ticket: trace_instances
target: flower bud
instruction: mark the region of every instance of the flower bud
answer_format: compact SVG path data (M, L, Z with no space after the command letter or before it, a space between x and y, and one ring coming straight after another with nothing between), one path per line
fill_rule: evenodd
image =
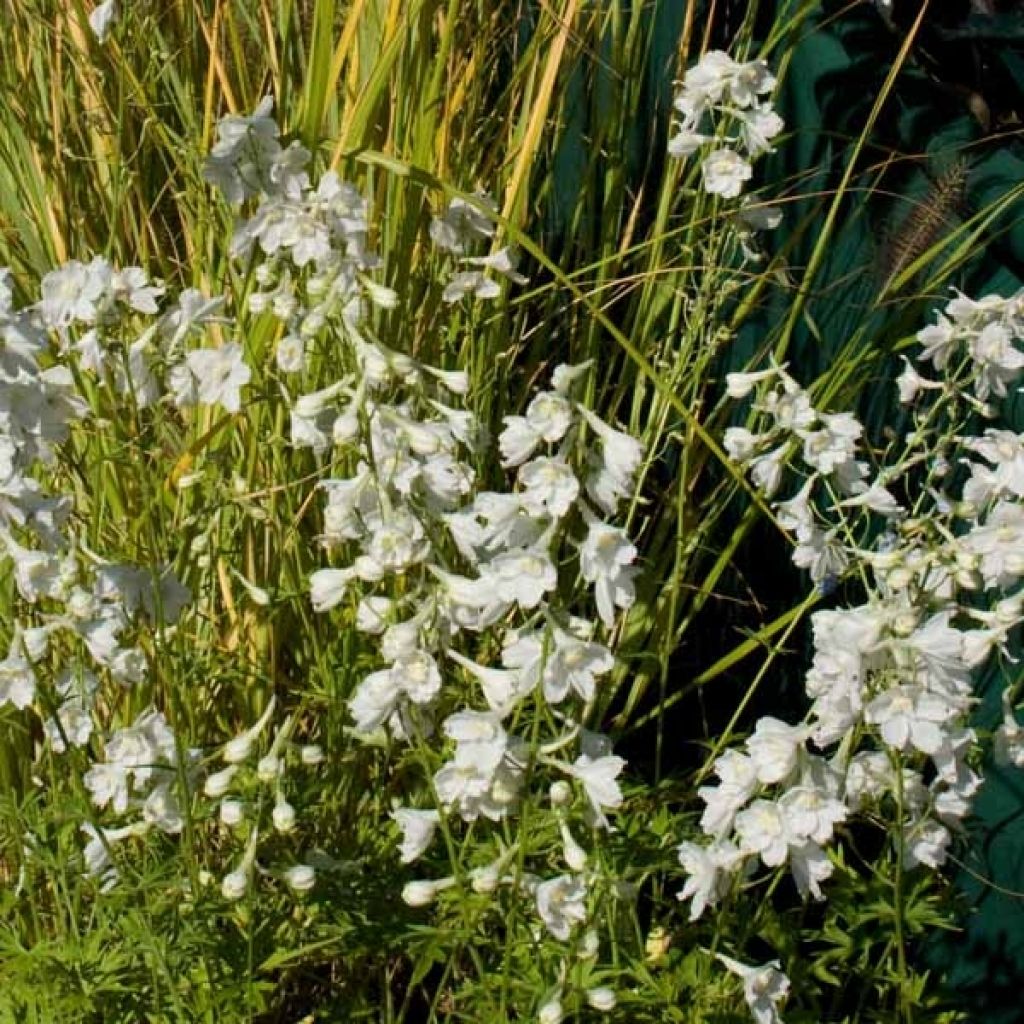
M247 759L252 752L253 742L253 738L247 733L236 737L229 741L225 746L223 750L223 756L224 760L233 765L237 764Z
M300 759L302 764L309 766L314 766L324 762L324 754L322 748L316 744L308 744L301 747L300 752Z
M315 883L315 869L307 864L296 864L286 870L284 876L287 885L296 892L308 892Z
M500 881L500 865L496 862L474 869L471 873L471 886L474 892L481 894L486 894L496 891Z
M554 996L545 1002L540 1008L538 1012L538 1020L539 1024L559 1024L563 1020L564 1012L560 1000L558 996Z
M569 868L573 871L580 872L585 868L587 860L587 854L574 838L564 821L561 826L561 832L563 843L563 856Z
M204 793L209 797L217 799L225 795L229 788L233 777L237 771L237 766L232 764L226 768L207 777L204 784Z
M560 780L553 783L549 790L549 799L553 808L562 808L568 806L572 800L572 790L568 783L563 780Z
M429 905L436 897L438 890L434 882L427 880L415 880L409 882L404 886L401 894L404 902L411 907L421 907Z
M225 875L222 881L221 890L224 898L232 901L236 901L242 898L245 894L247 890L249 881L248 874L242 870L236 870Z
M219 810L220 820L226 825L230 827L234 827L240 824L244 819L244 806L241 801L233 799L226 799L221 802Z
M293 806L281 797L276 803L272 813L272 821L275 828L278 832L287 833L291 831L295 828L296 820L296 812Z
M270 753L260 758L257 764L257 775L260 780L265 783L271 783L281 774L282 766L280 759L276 754Z
M578 954L581 959L593 959L597 957L600 947L600 940L597 931L591 928L583 934Z
M610 1012L616 1005L617 1000L614 992L610 987L602 986L587 991L586 996L587 1003L593 1008L601 1012Z

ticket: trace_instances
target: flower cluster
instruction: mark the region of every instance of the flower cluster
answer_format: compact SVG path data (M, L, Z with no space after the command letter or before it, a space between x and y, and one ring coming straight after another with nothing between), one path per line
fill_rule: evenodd
M708 51L686 74L672 104L680 119L668 144L669 153L676 158L686 158L698 152L704 152L701 167L704 190L730 200L738 197L753 174L752 161L771 150L771 141L783 130L783 121L764 97L775 89L776 80L763 61L738 62L722 51Z
M439 251L456 256L461 264L475 269L456 271L446 285L442 294L443 302L454 303L467 296L483 300L496 298L501 292L500 282L487 272L492 272L514 284L527 284L527 278L516 271L517 255L510 247L502 247L487 255L467 255L479 244L485 244L496 234L492 215L498 212L493 200L486 192L476 192L473 197L478 206L459 197L452 199L442 215L431 220L430 237Z
M613 517L633 497L644 454L639 442L586 409L574 396L590 365L556 367L550 387L534 397L523 414L507 416L494 448L489 448L486 429L466 406L470 381L464 371L437 368L384 344L376 335L371 310L394 308L399 297L370 276L383 265L368 246L368 203L331 172L312 183L305 170L309 155L297 145L282 148L266 102L250 117L224 121L206 173L233 203L259 197L255 212L236 231L231 251L246 263L258 289L248 295L248 311L281 322L275 359L289 406L291 447L311 452L324 471L317 487L324 497L320 542L331 564L310 574L309 593L315 613L342 616L379 649L380 665L361 677L348 703L355 736L372 743L386 734L393 744L415 748L432 763L432 774L406 805L393 806L401 862L409 864L427 855L438 827L508 818L541 780L552 788L550 823L562 840L563 870L546 879L523 869L521 853L505 847L471 870L470 885L479 894L503 888L529 899L548 932L562 941L590 919L592 902L606 882L571 830L609 828L606 815L623 801L618 779L624 765L605 738L582 727L602 680L615 666L610 645L619 614L634 604L637 550ZM495 236L492 202L481 193L471 202L455 198L429 228L435 246L464 263L445 288L444 301L496 295L496 275L521 284L510 249L473 255ZM242 811L227 787L240 783L227 745L229 767L207 778L206 792L221 799L219 816L242 824ZM425 906L455 885L455 877L410 880L403 893L409 905ZM239 866L224 879L225 894L245 892L256 856L255 818ZM515 481L506 489L484 489L478 469L492 450ZM341 372L323 382L321 349ZM610 1007L615 997L601 990L592 1000ZM288 805L278 792L275 809Z
M728 749L713 762L718 784L701 788L705 843L683 842L678 851L689 877L680 898L690 898L693 919L724 897L756 861L771 869L787 864L801 893L822 899L821 885L835 867L824 851L845 821L858 814L893 822L894 852L900 870L940 867L982 781L976 769L980 740L970 724L973 674L992 657L1005 654L1010 634L1024 619L1020 522L1024 509L1018 469L1022 440L1011 431L987 429L979 437L968 434L962 410L1012 385L1024 364L1015 357L1019 296L972 301L958 295L936 328L922 330L923 358L945 371L944 380L908 386L909 365L899 385L905 401L917 403L914 426L892 462L877 471L857 455L863 428L851 414L819 414L802 388L781 367L729 377L729 394L740 399L758 389L752 410L769 424L759 433L737 426L727 434L726 447L769 497L780 489L787 466L802 464L805 476L795 496L774 502L779 524L795 537L794 563L809 570L820 590L831 590L847 568L856 568L867 584L868 600L859 605L813 613L814 656L805 681L810 710L800 726L762 717L742 750ZM1020 758L1021 733L1008 692L995 740L997 756L1012 762ZM916 494L908 508L894 494Z
M958 293L937 316L937 322L919 331L917 337L923 348L917 359L930 363L938 372L967 360L971 366L973 395L982 403L991 397L1002 398L1007 395L1007 386L1017 380L1024 366L1024 355L1015 344L1024 341L1024 298L1019 294L1007 298L992 294L975 301ZM941 387L941 383L923 379L907 361L900 379L900 397L907 405L913 402L919 390Z
M40 300L26 310L14 310L7 272L0 272L0 374L3 378L0 447L3 499L0 505L0 538L26 618L14 622L8 654L0 663L0 703L34 711L42 718L43 736L55 754L96 746L113 702L107 697L100 715L97 701L108 680L117 690L142 686L149 672L143 637L172 627L192 597L168 565L145 568L107 561L88 549L74 531L73 500L44 494L37 473L55 461L56 449L68 439L72 426L90 413L90 403L76 385L76 373L92 372L107 385L134 397L138 408L150 401L150 374L142 355L147 339L183 326L180 306L142 332L142 344L122 343L136 317L157 315L162 287L150 283L139 268L116 269L99 257L86 264L73 260L43 277ZM164 714L150 707L127 726L110 730L82 780L96 808L118 816L139 811L142 819L114 829L87 825L86 866L109 887L117 878L109 854L112 843L156 828L173 835L183 827L177 792L178 749ZM40 360L56 356L55 364L43 370Z
M217 819L229 832L243 835L243 851L237 863L222 879L221 890L225 900L238 901L249 891L257 865L256 860L261 829L286 837L297 834L299 819L297 810L288 799L289 769L315 767L324 760L323 750L315 744L297 744L290 740L295 720L290 716L277 728L261 756L256 757L257 751L264 748L263 739L274 711L273 697L257 722L225 743L220 752L225 767L206 775L203 785L203 795L218 802ZM288 866L269 872L280 877L293 892L305 892L313 888L317 878L314 865L292 857ZM270 807L268 830L260 812ZM266 799L265 789L270 789L271 799Z

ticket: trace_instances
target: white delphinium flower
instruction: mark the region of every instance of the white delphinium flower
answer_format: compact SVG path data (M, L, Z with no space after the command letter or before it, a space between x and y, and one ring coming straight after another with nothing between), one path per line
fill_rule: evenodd
M350 568L344 569L324 569L313 572L310 577L310 595L314 612L321 613L329 610L340 604L355 576L354 570Z
M548 930L554 937L563 941L567 941L574 926L587 920L586 903L586 886L581 878L568 875L560 875L536 885L535 897L538 913Z
M294 333L289 333L279 339L275 348L275 361L278 368L285 373L301 373L305 367L305 341L301 335Z
M736 198L742 190L745 183L750 180L753 174L753 167L737 153L729 148L720 148L711 152L702 162L701 169L704 187L707 192L727 198Z
M478 680L489 707L503 717L507 715L523 697L525 697L534 684L533 680L515 671L481 666L453 650L448 650L448 656L464 668Z
M916 339L924 348L918 356L919 361L931 361L936 370L944 370L950 357L957 347L960 340L957 335L953 324L944 314L937 314L937 323L924 328L917 332Z
M528 283L528 278L515 270L518 260L516 252L506 246L484 257L467 257L462 262L494 271L514 284L523 285Z
M787 446L783 444L774 449L751 458L748 466L752 481L759 490L767 497L772 497L777 491L780 486L788 452Z
M809 430L817 423L818 415L810 401L808 394L796 381L780 368L781 383L778 387L764 395L755 403L754 408L771 416L777 429L789 432L798 432L802 430Z
M717 786L703 786L698 789L698 795L706 804L701 820L702 831L718 839L723 839L731 828L737 811L744 806L756 790L758 783L756 766L751 758L736 750L726 750L715 760L714 771L720 781Z
M587 861L586 851L580 845L572 834L567 822L563 820L558 824L562 840L562 855L570 871L581 872L585 869Z
M272 116L274 98L267 95L250 115L229 115L222 118L217 125L217 139L203 167L203 179L220 188L229 203L237 205L247 198L262 192L268 194L289 194L296 198L306 180L302 171L309 154L294 142L287 153L282 151L278 138L278 127Z
M395 603L389 598L379 595L368 595L361 598L357 606L356 617L356 628L361 632L372 635L379 635L387 628Z
M115 301L137 312L154 315L160 311L157 300L166 290L160 281L151 281L144 268L132 266L113 271L109 283L110 297Z
M487 566L486 575L499 598L504 602L517 603L522 609L532 609L542 601L545 595L555 589L558 583L557 570L547 553L539 548L510 550L496 556Z
M941 389L941 382L932 381L920 375L906 357L902 357L905 367L896 380L900 403L906 405L912 404L921 390Z
M978 567L986 587L1006 588L1012 585L1024 575L1024 508L1020 503L1001 500L994 505L985 518L984 522L975 524L962 540L963 547L980 558Z
M636 474L643 458L643 445L627 433L616 430L581 405L579 409L584 418L601 442L600 456L593 456L590 461L591 471L586 482L587 492L604 512L613 515L621 498L633 496Z
M0 663L0 707L8 703L19 709L27 708L34 700L37 684L37 678L32 666L17 643L17 633L7 655Z
M91 324L96 321L101 304L110 284L112 269L109 263L101 257L97 257L87 265L73 259L43 276L41 283L41 299L37 306L41 318L46 326L60 329L68 327L74 322Z
M690 156L706 144L713 141L713 136L688 129L681 125L669 140L667 147L668 152L671 156L682 159Z
M606 674L614 667L614 659L607 647L587 639L582 639L557 627L552 632L550 641L546 649L543 632L507 634L501 661L506 667L516 669L531 686L541 681L545 698L550 704L561 703L573 690L586 702L593 698L597 677ZM580 628L582 623L576 623L572 628Z
M746 746L759 781L766 784L782 782L797 769L800 756L810 732L809 727L791 726L769 715L758 720L754 734L747 739Z
M594 585L598 613L603 623L609 628L614 624L615 608L627 609L633 606L635 598L634 578L638 571L632 564L637 556L637 549L630 541L622 529L594 520L589 525L587 537L580 547L580 571L584 580Z
M1013 431L988 428L980 438L965 439L964 447L980 456L991 464L991 468L977 463L969 463L972 478L964 485L963 498L977 507L983 506L993 499L1024 497L1024 439Z
M556 443L564 437L572 423L573 406L567 397L558 390L541 392L534 396L527 407L525 419L530 428L547 443Z
M800 429L795 432L803 439L803 457L807 464L821 473L827 475L835 471L843 464L854 459L857 439L863 434L863 428L853 415L847 413L820 415L818 422L818 430Z
M723 447L732 460L741 464L746 464L753 458L758 449L770 435L758 435L743 427L728 427L723 437Z
M222 823L232 828L236 827L245 820L245 806L242 800L232 798L227 798L222 800L219 806L218 815Z
M442 300L447 303L454 303L469 295L481 300L488 300L498 297L501 293L500 285L481 271L460 271L455 273L442 292Z
M442 250L458 255L464 255L467 246L473 242L488 239L494 235L495 225L492 214L498 214L497 205L486 192L478 191L472 196L487 212L481 211L479 207L458 196L451 200L442 216L433 218L430 225L430 236L435 245Z
M848 809L844 803L814 785L803 784L786 790L779 799L779 807L786 818L788 831L797 839L809 839L819 844L826 844L832 839L834 827L847 819Z
M127 808L130 788L129 771L123 764L116 763L98 763L91 766L83 777L83 783L89 791L94 804L101 808L110 805L115 813L123 814Z
M441 690L441 676L435 660L431 654L424 650L415 650L398 656L390 670L393 681L409 698L413 703L423 705L428 704L438 696Z
M205 795L214 799L218 799L224 796L229 790L232 781L238 770L238 766L230 763L226 768L211 774L205 779L203 790Z
M355 733L364 735L371 733L385 722L395 710L402 692L401 688L389 668L371 673L364 678L349 701L349 711L354 721Z
M788 857L790 841L797 841L790 830L787 816L778 803L758 798L735 816L734 826L741 850L746 853L759 855L766 867L776 867L784 863Z
M276 831L285 834L294 831L297 821L297 815L294 806L287 801L282 794L278 793L272 813L272 822Z
M623 795L617 779L626 763L623 758L613 755L595 757L582 754L566 770L571 775L581 782L594 814L596 823L604 827L608 827L608 821L604 814L604 810L618 808L622 803Z
M403 507L395 507L376 524L365 550L365 556L380 576L401 572L426 558L431 548L422 525L415 515ZM374 579L357 565L357 571L362 579Z
M740 399L745 397L761 382L774 379L787 364L783 364L783 368L773 366L767 370L742 372L731 372L726 374L726 389L728 397L735 399Z
M559 519L565 516L574 503L579 493L579 483L571 468L563 458L539 457L519 467L518 480L523 489L520 495L523 507L529 515Z
M906 871L922 864L937 870L944 864L947 856L947 849L952 839L951 834L947 828L938 822L928 819L922 819L906 826L903 835L903 865Z
M731 842L716 841L707 846L701 846L691 842L682 842L677 848L679 861L688 877L683 889L676 895L679 900L691 899L689 920L694 921L700 918L708 906L713 906L725 895L742 863L744 854Z
M207 325L218 322L225 323L226 319L218 314L226 302L224 296L206 297L198 289L188 288L180 293L176 303L162 315L158 323L158 329L163 337L168 352L177 352L191 336L201 334Z
M95 36L98 43L102 44L106 42L110 32L117 21L120 15L118 0L105 0L92 10L88 19L89 25Z
M561 999L561 993L559 991L545 1000L538 1010L537 1019L538 1024L561 1024L564 1018L565 1014Z
M961 713L961 709L951 704L948 698L915 685L900 684L882 692L865 706L865 721L878 726L882 739L893 748L905 752L914 749L926 754L934 754L940 750L945 738L945 726Z
M525 416L505 416L503 420L505 427L498 439L504 469L518 466L529 459L543 438L541 431L535 428Z
M444 572L433 565L428 565L429 571L440 581L442 589L439 598L441 610L452 625L479 631L494 623L510 608L511 602L498 595L492 576L488 574L475 579Z
M968 350L975 363L974 388L975 395L984 402L991 394L1003 398L1007 393L1007 385L1015 380L1024 366L1024 354L1014 346L1014 336L1004 324L989 323L979 332L968 339Z
M93 721L91 707L82 697L72 696L62 704L55 717L47 720L44 724L44 732L55 753L62 753L66 751L65 737L72 746L80 748L86 746L93 732ZM0 680L0 705L3 701L3 684Z
M176 796L171 787L174 783L164 782L154 788L147 797L142 806L143 821L156 827L165 833L173 835L181 832L184 826L184 819Z
M424 853L431 843L440 818L438 812L432 809L424 810L398 807L393 810L390 816L398 825L402 832L402 838L400 846L400 859L403 864L412 863Z
M782 118L766 104L738 114L740 138L749 155L752 159L764 154L774 151L770 142L782 132L784 125Z
M820 884L832 876L833 865L820 845L810 840L799 842L791 842L789 849L789 867L800 896L805 899L809 896L818 901L826 899Z
M778 1004L784 1001L790 988L789 979L781 972L779 961L774 960L757 967L745 965L728 956L718 953L715 957L742 980L745 999L756 1024L781 1024L782 1019L779 1013Z
M116 884L119 874L110 856L110 849L116 844L128 838L145 835L149 828L147 822L138 822L118 828L97 828L90 823L80 825L80 831L89 838L82 852L85 863L85 874L100 879L102 892L109 892Z
M443 806L456 808L463 820L472 821L482 814L496 821L506 814L517 798L523 763L517 754L521 744L511 738L500 725L499 716L494 712L463 711L449 716L443 726L443 732L457 744L453 760L445 764L434 776L435 790Z
M236 343L227 343L216 348L195 350L187 354L186 362L197 383L198 401L206 405L220 404L228 413L237 413L241 405L241 388L247 384L251 377L251 370L245 362L242 347Z
M311 743L300 746L300 760L303 765L310 766L315 766L323 763L325 759L325 754L323 749L319 744Z

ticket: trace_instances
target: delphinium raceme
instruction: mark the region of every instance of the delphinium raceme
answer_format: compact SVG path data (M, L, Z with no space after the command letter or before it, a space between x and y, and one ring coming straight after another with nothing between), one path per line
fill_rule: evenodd
M451 839L468 824L511 819L525 802L560 841L560 857L523 837L510 845L476 825L474 845L442 874L411 880L402 893L411 906L425 906L464 886L480 894L503 891L532 908L533 919L560 943L585 944L587 964L597 957L596 902L618 891L583 844L597 841L622 796L617 779L624 764L604 737L585 728L588 707L614 662L609 646L618 613L633 604L636 549L612 519L624 498L631 497L642 454L639 443L594 415L575 397L590 365L557 367L550 388L534 396L523 416L508 416L494 450L475 416L463 407L470 381L463 371L438 369L382 344L374 335L370 307L393 308L397 296L369 276L380 261L367 247L368 204L330 172L313 185L305 175L305 151L281 149L261 107L251 139L236 118L223 125L209 173L238 202L258 190L259 208L238 229L232 249L247 261L260 288L248 297L251 312L268 312L283 324L275 359L289 393L291 445L311 452L325 465L322 546L331 563L310 576L310 599L315 612L335 615L378 643L382 665L359 682L348 705L354 734L373 743L381 735L414 749L424 771L408 802L391 811L400 836L396 858L409 865L427 853L439 828ZM489 299L498 293L488 270L521 284L506 249L489 258L462 256L495 234L488 201L481 195L477 206L455 200L430 225L433 243L481 268L457 273L442 298ZM544 1012L549 1021L563 998L610 1009L615 999L608 987L579 980L567 951L558 961ZM326 331L342 374L333 381L311 376L311 354ZM474 465L487 465L489 456L516 477L509 490L483 490ZM253 855L247 851L224 885L241 891Z
M932 364L934 379L907 361L897 384L901 401L912 409L913 426L877 466L862 458L863 427L851 413L821 413L784 366L729 375L728 391L735 400L755 395L752 411L759 428L730 427L724 445L773 505L778 523L793 539L793 559L821 593L831 593L840 577L862 579L866 601L812 614L814 657L804 682L810 711L797 725L763 716L743 745L720 752L711 766L717 782L701 787L703 841L686 840L678 851L688 877L679 898L688 900L693 921L725 899L748 899L737 886L759 870L787 868L802 896L825 900L836 862L827 850L854 818L886 824L895 872L940 870L981 783L982 740L971 725L974 675L994 658L1009 658L1009 637L1024 618L1019 583L1024 567L1020 551L1024 518L1020 436L1010 430L975 427L996 413L987 400L1006 395L1024 367L1024 295L971 300L959 294L918 338L923 347L917 362ZM762 991L748 991L755 968L721 957L744 981L746 995L757 1020L775 1020L786 989L774 965ZM1020 762L1021 732L1014 713L1015 691L1003 699L1004 721L994 736L997 757ZM776 495L795 474L798 486L785 500Z

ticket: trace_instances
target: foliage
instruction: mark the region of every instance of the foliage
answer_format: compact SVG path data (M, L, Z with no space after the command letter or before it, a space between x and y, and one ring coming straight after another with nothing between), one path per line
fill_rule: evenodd
M1005 645L1018 621L1015 562L984 540L1019 501L1012 453L979 438L1016 378L1017 299L947 310L958 349L925 330L935 298L979 264L993 239L1011 239L1019 185L980 196L972 162L960 205L864 287L848 271L878 260L869 238L897 147L892 119L946 28L860 8L853 24L890 38L886 61L860 67L811 3L729 6L705 35L702 7L669 3L490 4L480 0L212 0L164 5L6 0L0 61L0 332L4 661L0 667L0 1017L12 1020L625 1020L950 1021L962 1018L923 957L929 935L955 927L958 899L941 867L996 738L1004 767L1020 759ZM846 614L876 630L863 658L863 705L848 723L812 687ZM919 333L934 366L910 410L882 391ZM1008 705L974 734L970 679L987 654ZM717 827L708 823L743 758L755 766ZM781 847L764 838L753 812L786 817ZM807 482L814 498L779 503L776 488ZM938 700L932 720L892 702ZM808 104L829 130L804 132Z

